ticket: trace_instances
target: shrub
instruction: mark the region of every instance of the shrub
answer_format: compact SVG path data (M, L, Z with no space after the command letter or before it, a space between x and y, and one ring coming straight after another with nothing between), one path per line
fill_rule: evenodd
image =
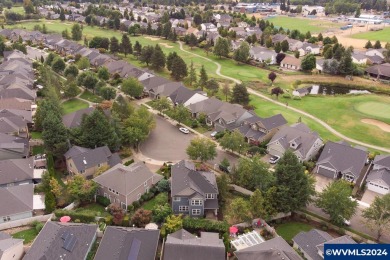
M140 206L140 202L138 201L134 201L132 204L134 210L138 209Z
M132 159L127 161L123 164L126 166L128 166L132 164L133 162L134 164L134 159Z
M193 128L197 128L199 125L198 121L197 120L193 120L191 124L192 129Z
M157 190L158 189L154 186L148 191L151 193L156 194Z
M63 216L69 216L74 220L78 219L83 223L87 223L95 221L95 214L92 212L79 212L72 210L57 209L59 210L55 210L54 213L57 218L61 218Z
M106 226L107 225L112 225L113 221L113 216L107 216L105 219Z
M103 196L98 195L96 199L97 203L105 207L107 207L111 203L109 199Z
M132 205L128 205L127 208L128 213L129 212L133 212L134 210L134 206Z
M138 227L143 227L151 221L152 217L152 213L150 210L138 209L134 214L131 219L131 222Z
M80 223L82 221L79 219L75 219L74 223L75 222L76 223Z
M156 188L159 192L168 192L170 189L170 184L168 180L164 179L161 180L157 183Z
M123 219L122 223L122 227L123 226L127 227L130 226L130 218L127 214Z
M343 228L339 228L337 231L338 234L342 236L346 234L345 229Z
M224 136L226 132L224 131L220 131L222 132L218 132L215 136L215 139L219 139L223 137Z
M50 213L51 213L55 210L56 204L56 202L54 194L51 192L49 191L45 193L45 212Z
M193 232L201 229L202 230L209 232L217 232L221 234L223 234L228 231L229 225L226 221L213 221L206 219L198 219L187 217L183 219L183 228L191 232Z
M37 232L38 233L41 231L44 225L44 224L40 222L35 225L35 229Z

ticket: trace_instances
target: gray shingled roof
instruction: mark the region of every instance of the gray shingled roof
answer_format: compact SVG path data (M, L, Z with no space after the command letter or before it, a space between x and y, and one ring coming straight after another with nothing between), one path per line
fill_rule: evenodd
M69 114L64 115L62 119L63 124L68 128L72 128L79 127L81 124L83 115L85 114L88 115L92 113L95 109L96 108L90 107L88 108L82 109Z
M375 170L371 170L368 176L366 181L369 182L378 180L382 180L385 183L390 187L390 170L385 168L381 168L383 169Z
M183 86L181 86L174 91L174 92L169 95L169 97L174 104L183 104L187 101L198 92L191 90Z
M296 235L292 240L308 255L314 260L322 260L322 259L320 255L318 255L318 250L316 246L333 239L334 238L327 233L323 231L317 230L319 229L313 229L307 232L301 232Z
M27 184L25 185L20 185L0 188L0 217L7 216L27 212L31 212L33 209L33 202L34 188L33 184Z
M374 160L374 162L373 160L374 165L384 167L390 169L390 155L377 155Z
M339 237L338 237L321 244L316 247L319 251L323 253L324 251L324 244L357 244L350 236L346 235L343 236Z
M367 73L374 74L387 77L390 77L390 63L385 63L383 64L375 65L370 67L365 70Z
M155 260L156 252L159 240L159 230L150 230L134 228L129 228L108 226L105 231L94 259L97 260L129 260L127 259L136 260ZM132 258L129 258L130 255L136 256Z
M168 235L165 244L163 255L163 260L196 260L203 259L222 260L226 259L225 252L225 247L223 243L222 239L220 239L218 233L205 232L201 232L200 237L196 237L187 231L182 229L174 233Z
M367 157L367 152L360 149L355 148L344 142L337 142L328 141L325 146L320 156L316 165L327 164L328 168L330 164L337 172L346 173L351 173L358 179L365 164Z
M2 259L2 256L5 251L11 249L12 247L21 243L23 243L23 239L15 239L13 238L9 235L3 232L0 232L0 259Z
M135 188L142 184L149 179L153 177L153 183L156 183L163 178L163 176L152 172L147 168L143 162L138 162L127 166L121 165L123 164L118 164L105 172L94 179L94 181L103 186L113 189L123 195L127 195L131 193Z
M33 178L33 174L34 170L33 165L33 157L26 159L18 159L0 160L0 185L12 183L19 182L26 180L32 180Z
M296 260L301 260L302 258L295 252L293 248L289 246L287 242L281 237L276 237L274 238L259 244L234 252L238 260Z
M122 161L117 153L112 154L107 146L104 146L93 149L90 149L77 146L73 146L71 149L66 152L64 156L68 159L72 158L76 168L80 171L93 167L106 162L107 162L111 168Z
M26 260L50 260L59 259L76 260L85 259L96 237L97 225L93 224L60 223L58 222L48 221L34 241L31 247L23 259ZM63 248L66 236L70 239L75 239L76 241L74 248L70 251Z
M203 197L205 196L205 193L218 193L218 188L216 182L215 175L212 173L195 171L195 167L193 163L182 160L176 164L171 167L171 197L179 195L186 196L191 196L197 194Z

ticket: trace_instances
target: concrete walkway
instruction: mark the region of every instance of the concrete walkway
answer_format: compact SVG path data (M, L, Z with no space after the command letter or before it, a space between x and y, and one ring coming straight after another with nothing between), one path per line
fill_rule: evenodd
M354 143L363 146L373 149L378 150L385 152L390 153L390 149L388 148L378 146L365 143L348 137L340 133L333 128L325 122L318 118L306 112L296 108L290 107L286 108L291 110L307 117L315 121L327 129L328 131L346 141ZM183 45L182 42L179 42L180 50L208 61L216 65L217 67L216 74L224 78L231 80L239 85L241 82L240 80L221 74L220 69L221 71L221 65L217 62L211 60L200 55L192 53L183 49ZM252 89L248 88L248 92L270 102L283 107L286 107L286 104L282 103L257 92Z

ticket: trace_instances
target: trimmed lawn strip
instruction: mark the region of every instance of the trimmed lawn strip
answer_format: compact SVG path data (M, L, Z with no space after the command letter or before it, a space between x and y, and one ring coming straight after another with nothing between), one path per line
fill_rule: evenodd
M287 222L289 223L284 223L277 226L276 229L277 234L279 235L283 238L288 242L292 240L292 238L302 231L306 231L305 232L309 231L314 228L310 225L304 223L298 222Z
M12 234L12 237L16 239L24 239L24 240L23 244L28 244L32 242L38 234L38 233L35 228L31 228L29 229L28 229Z
M92 203L79 208L75 209L76 212L84 213L88 212L92 212L95 216L105 217L110 215L109 213L105 211L105 208L101 205L96 203Z
M86 100L90 102L97 103L99 103L103 101L104 100L100 97L87 90L85 90L80 96L80 98Z
M33 155L42 154L44 153L44 147L42 146L33 146L32 149L32 153Z
M89 107L88 103L78 99L73 98L62 103L64 114L69 114L75 112L79 110L84 109Z
M324 31L330 28L337 28L341 26L341 24L335 23L328 21L316 19L304 18L298 18L283 16L274 16L276 17L267 18L267 19L271 24L271 22L277 27L282 27L286 30L288 29L292 30L296 29L305 34L309 31L312 33L319 33Z
M42 133L40 132L30 132L31 139L42 139Z
M378 40L384 42L390 42L390 28L388 27L382 30L378 31L369 31L352 35L351 37L357 39L364 39L373 41L377 41Z

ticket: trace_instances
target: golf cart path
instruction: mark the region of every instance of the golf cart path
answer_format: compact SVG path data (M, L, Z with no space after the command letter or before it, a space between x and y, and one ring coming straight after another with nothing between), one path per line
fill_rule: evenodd
M286 107L286 104L282 103L271 98L265 95L261 94L257 92L252 89L248 88L248 92L261 98L265 100L286 108L305 116L317 122L327 129L328 131L344 140L363 146L373 149L378 150L385 152L390 153L390 148L387 148L369 144L350 138L342 134L334 129L329 125L325 122L318 118L306 112L296 108L292 107ZM203 59L215 64L217 67L216 74L222 77L230 80L238 84L242 82L240 80L221 74L220 69L221 71L221 65L217 62L213 61L210 59L183 49L183 42L179 42L181 52L182 51Z

